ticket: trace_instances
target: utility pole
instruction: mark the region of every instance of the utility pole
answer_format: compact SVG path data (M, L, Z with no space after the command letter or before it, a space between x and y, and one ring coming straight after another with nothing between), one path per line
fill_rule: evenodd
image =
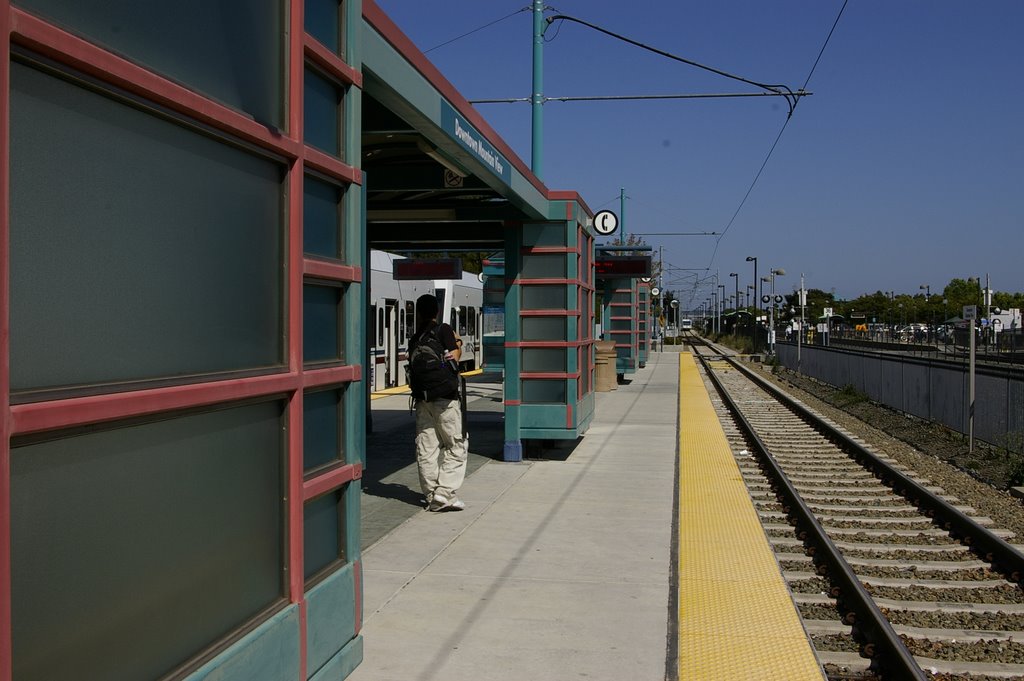
M659 270L658 274L659 288L661 292L661 295L664 295L663 278L664 269L663 258L663 245L659 247ZM664 351L665 324L661 324L659 336L660 336L661 351ZM661 310L662 308L662 318L664 318L664 307L662 303ZM660 298L662 302L665 298Z
M531 169L538 178L542 178L543 168L543 114L542 110L543 102L543 60L544 6L543 0L533 0L533 75L531 100L532 116L532 134Z
M804 332L806 299L806 292L804 282L804 275L802 272L801 275L799 301L801 309L800 326L797 336L798 343L797 370L798 374L801 374L801 354L802 336Z
M621 242L624 246L627 245L627 241L625 217L625 200L626 200L624 188L620 188L620 205L619 224L619 228L621 231Z

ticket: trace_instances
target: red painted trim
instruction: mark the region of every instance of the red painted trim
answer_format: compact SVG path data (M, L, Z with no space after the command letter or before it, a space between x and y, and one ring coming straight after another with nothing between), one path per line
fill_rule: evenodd
M299 605L299 679L308 678L308 608L305 599L303 477L304 460L303 449L304 393L297 389L292 393L288 406L288 480L287 484L288 576L290 601ZM290 165L288 179L288 214L287 337L287 353L290 370L300 386L303 381L302 352L303 342L302 331L303 243L304 157L307 147L299 145L299 157ZM287 93L288 129L296 140L303 140L304 64L304 1L290 0L286 5L288 9L288 70Z
M504 348L576 348L582 345L585 341L508 341L504 343Z
M520 400L505 400L504 403L505 406L521 406L521 403L522 404Z
M519 314L523 317L570 317L579 316L580 312L577 310L521 310Z
M523 379L579 379L581 374L578 371L573 373L563 372L520 372L519 378Z
M288 407L288 461L287 504L289 597L291 602L302 606L304 602L304 520L303 445L303 430L302 425L304 397L301 391L296 391L293 395Z
M573 416L573 404L566 404L566 428L570 429L574 427Z
M11 558L10 453L9 443L12 425L9 408L9 330L10 309L8 284L10 271L9 262L9 172L10 158L8 141L10 137L9 118L10 85L9 76L10 52L10 6L8 0L0 0L0 681L11 681L13 676L12 661Z
M548 246L525 246L520 249L521 254L525 255L536 254L569 254L573 253L579 255L581 251L576 247Z
M500 152L515 166L528 182L548 198L550 192L517 155L476 110L423 54L415 45L377 5L373 0L363 0L362 5L363 16L367 23L380 34L382 38L398 51L440 94Z
M360 185L362 184L362 171L345 163L338 158L310 146L304 146L303 151L306 166L342 182Z
M308 277L312 277L334 281L355 282L362 282L361 268L357 266L344 265L336 262L312 258L305 258L303 262L303 274Z
M301 488L302 500L307 501L325 493L335 490L347 483L362 477L362 463L355 463L342 466L330 470L323 474L302 482Z
M238 137L291 159L299 155L301 147L299 143L283 134L270 131L266 126L245 115L178 85L97 46L45 22L19 9L12 8L10 12L12 36L10 41L27 47L40 54L192 118L219 130Z
M593 217L594 213L585 202L578 192L574 191L558 190L552 190L548 192L548 200L563 200L573 202L579 205L589 217Z
M361 73L349 65L337 54L312 37L306 34L304 44L304 54L308 59L335 79L346 85L353 85L358 88L362 88L363 78Z
M304 388L310 388L342 383L356 382L362 380L362 365L345 365L343 366L335 366L319 369L314 368L306 369L302 375L302 384Z
M506 285L579 285L583 283L577 279L557 278L538 278L534 279L518 278L505 278Z
M49 402L14 405L10 409L12 420L11 436L103 422L197 406L201 406L293 391L299 387L299 375L283 373L272 375L153 389L58 400Z
M357 636L361 631L363 622L362 601L363 594L362 583L363 580L361 560L354 560L353 564L355 596L354 611L355 633Z

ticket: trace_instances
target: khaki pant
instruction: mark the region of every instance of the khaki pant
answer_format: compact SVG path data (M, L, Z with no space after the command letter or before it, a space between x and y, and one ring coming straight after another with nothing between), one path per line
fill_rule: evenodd
M462 433L462 421L459 400L440 399L432 401L421 401L416 404L416 436L415 441L419 476L422 490L428 497L435 493L450 500L462 485L465 475L467 459L466 445Z

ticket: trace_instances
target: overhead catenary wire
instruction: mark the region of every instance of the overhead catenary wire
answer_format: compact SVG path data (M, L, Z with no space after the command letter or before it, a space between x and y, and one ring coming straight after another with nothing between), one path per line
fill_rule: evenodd
M729 231L757 183L788 125L799 99L794 104L789 116L785 120L777 136L739 205L720 235L716 239L715 246L709 263L709 267L713 264L721 241ZM848 4L848 0L844 0L835 20L809 72L801 91L806 89L829 42Z
M506 20L523 12L529 11L533 8L530 6L526 6L509 14L480 26L474 29L448 40L423 51L424 54L440 48L450 44L484 29Z
M766 84L718 69L645 44L623 35L570 15L558 14L545 18L549 26L557 21L568 21L578 23L616 39L665 57L724 77L751 85L784 97L789 105L791 115L798 101L805 94L801 91L795 92L784 84Z

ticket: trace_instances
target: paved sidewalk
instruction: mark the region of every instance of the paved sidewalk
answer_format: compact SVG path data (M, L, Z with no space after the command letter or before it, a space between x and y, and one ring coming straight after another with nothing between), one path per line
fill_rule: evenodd
M469 477L459 493L468 509L454 513L418 513L364 552L364 660L351 677L352 681L508 681L568 679L662 681L666 673L672 547L673 501L677 445L678 353L652 353L647 365L614 392L597 394L597 412L591 428L564 460L531 460L516 464L487 460Z

